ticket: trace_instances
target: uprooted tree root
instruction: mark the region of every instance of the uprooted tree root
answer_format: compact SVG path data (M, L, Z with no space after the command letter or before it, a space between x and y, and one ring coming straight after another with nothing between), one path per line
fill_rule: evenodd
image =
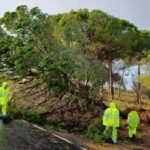
M15 89L13 97L13 99L17 106L27 111L30 110L36 111L41 117L50 122L64 122L70 126L76 127L81 126L79 127L84 127L86 126L96 118L100 118L102 116L103 112L103 105L101 100L97 100L94 98L85 99L85 98L75 95L77 94L66 93L60 98L53 96L50 92L39 80L32 77L27 77L29 78L19 81L15 82Z
M70 125L71 126L86 126L94 119L98 117L101 117L103 113L102 105L101 101L97 100L93 100L93 99L88 100L88 102L81 102L76 96L72 95L69 93L68 93L64 95L61 100L58 101L52 106L50 110L42 114L41 115L45 118L46 118L51 121L63 121Z

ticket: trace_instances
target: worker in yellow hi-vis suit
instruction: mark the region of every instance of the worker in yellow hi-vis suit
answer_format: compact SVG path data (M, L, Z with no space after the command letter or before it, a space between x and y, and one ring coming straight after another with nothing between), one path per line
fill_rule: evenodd
M9 90L8 83L7 82L3 82L2 87L0 87L0 102L1 108L2 116L6 116L7 114L7 104L11 97L10 91Z
M109 106L109 108L107 108L104 112L103 119L102 117L103 123L103 124L106 128L105 131L108 131L106 130L111 129L112 131L112 136L111 138L113 143L117 143L117 129L119 126L120 119L119 118L119 111L116 107L115 103L113 102L111 102Z
M131 111L128 115L127 121L129 128L128 133L130 138L134 138L136 136L136 132L137 128L140 123L140 119L137 112L135 111Z

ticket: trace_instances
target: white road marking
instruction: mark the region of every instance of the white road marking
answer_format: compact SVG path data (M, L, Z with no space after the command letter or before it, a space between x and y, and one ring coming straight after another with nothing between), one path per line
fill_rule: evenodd
M88 150L82 147L79 147L83 150Z
M67 139L55 134L51 134L54 136L58 138L67 142L71 144L74 144L72 142Z
M23 122L28 123L28 122L22 119Z
M75 144L73 143L67 139L55 134L51 134L54 136L58 138L67 142L71 144ZM82 147L80 147L81 149L86 150L88 150Z
M86 148L80 147L82 150L88 150Z
M33 125L33 126L43 131L46 131L47 133L47 130L34 124Z

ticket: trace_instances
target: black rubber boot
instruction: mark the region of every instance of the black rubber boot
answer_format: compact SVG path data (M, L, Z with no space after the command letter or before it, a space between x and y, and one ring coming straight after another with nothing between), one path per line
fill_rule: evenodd
M2 116L3 123L6 124L10 123L11 122L11 118L7 115L3 115L5 116Z
M114 143L111 138L107 139L106 142L110 144L114 144Z
M132 139L135 139L136 137L134 133Z

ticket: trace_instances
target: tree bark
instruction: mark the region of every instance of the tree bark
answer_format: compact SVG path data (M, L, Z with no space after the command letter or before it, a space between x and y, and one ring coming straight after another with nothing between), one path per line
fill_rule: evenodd
M119 85L118 86L118 98L120 98L121 91L120 91L123 80L124 73L125 71L125 67L123 67L123 71L122 74Z
M137 90L137 101L139 105L139 106L141 110L141 85L139 81L138 82L138 83L137 87L138 85ZM140 66L139 64L138 67L138 80L141 74L140 67Z
M114 98L114 90L113 86L112 73L112 63L110 59L108 63L109 69L109 91L111 96L111 100L115 99Z
M99 92L100 99L104 93L103 80L103 76L102 74L101 80L101 84Z

